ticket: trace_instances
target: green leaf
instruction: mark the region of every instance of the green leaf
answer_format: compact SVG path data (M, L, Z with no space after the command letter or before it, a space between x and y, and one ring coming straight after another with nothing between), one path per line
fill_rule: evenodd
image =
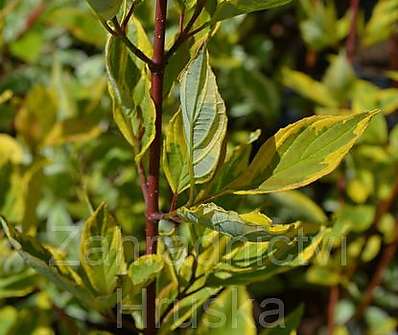
M180 326L188 319L193 315L197 315L199 309L210 297L218 292L221 289L219 288L204 287L204 288L182 299L175 304L173 308L166 316L159 331L160 335L172 334L174 330Z
M307 270L306 274L306 278L309 283L317 285L322 285L329 286L338 285L342 281L342 277L340 273L339 274L339 269L334 266L320 265L313 265Z
M224 20L238 15L251 13L252 12L273 8L285 5L291 2L293 0L224 0L219 3L212 19L214 22Z
M327 89L340 104L344 104L347 98L347 95L350 94L354 86L356 78L354 71L351 65L348 60L347 56L345 52L341 52L337 55L331 57L330 64L322 80L322 82ZM375 108L373 106L369 108Z
M212 335L228 334L233 335L239 335L243 334L248 335L253 335L257 334L256 327L253 316L253 305L249 295L245 287L241 286L236 287L230 287L225 290L214 300L211 303L202 316L199 326L196 332L199 335L203 335L207 334Z
M261 131L257 130L249 135L249 138L243 143L238 145L231 150L227 152L226 159L222 165L222 166L217 172L210 184L206 188L201 195L203 199L207 194L216 194L222 192L225 188L225 187L236 179L243 173L245 172L249 164L250 155L252 151L252 143L256 141L260 137Z
M374 206L368 205L358 205L354 206L347 204L335 212L335 218L336 222L342 222L347 229L350 229L355 232L360 233L366 231L371 226L375 214L375 210Z
M378 105L378 101L377 96L381 89L375 85L367 81L363 80L356 80L356 81L351 94L352 104L352 108L353 112L358 112L372 108Z
M131 19L129 24L128 37L135 43L137 47L149 57L153 57L153 47L151 39L149 38L141 21L135 16L134 15ZM142 66L146 66L140 61L136 64L140 64Z
M382 245L382 241L381 237L377 235L374 235L369 238L361 256L362 261L365 262L369 262L377 256L377 255L380 251Z
M176 51L171 57L169 61L166 66L165 72L164 85L164 95L167 96L170 92L174 84L180 76L182 72L186 67L192 59L196 57L199 51L208 38L208 29L204 29L202 31L185 41Z
M276 202L284 211L288 211L295 220L302 220L308 222L322 224L327 221L327 217L323 210L310 198L301 192L297 191L288 191L284 192L276 193L271 193L270 196L273 202Z
M120 228L110 214L105 204L102 204L91 216L85 223L83 229L81 237L80 254L80 258L81 264L85 271L90 282L95 290L103 295L111 294L116 287L119 275L126 273L127 269L124 257L124 252L121 232Z
M89 4L97 14L101 17L106 20L112 19L118 13L123 2L123 0L87 0Z
M241 177L226 188L232 190L237 194L259 194L290 190L305 186L311 183L333 171L338 165L364 131L376 112L344 116L315 116L303 119L282 129L262 146L247 170Z
M129 276L132 281L133 285L141 287L147 286L151 281L155 279L158 274L162 271L164 264L162 256L158 255L146 255L139 258L130 265L128 272Z
M15 221L20 223L22 227L22 231L27 234L34 235L37 229L38 221L36 210L41 198L43 174L43 170L47 163L46 161L41 160L36 162L34 162L22 175L16 174L12 181L11 188L7 196L3 210L3 214L7 216L10 220ZM33 193L32 190L36 190Z
M188 150L183 131L183 124L181 112L177 112L172 118L169 123L166 133L166 137L164 143L163 158L162 156L163 168L166 176L173 193L178 194L185 190L188 187L190 179L188 161L183 158L187 156Z
M14 307L10 306L6 306L0 309L0 335L7 335L13 327L13 326L17 321L18 313L16 309Z
M218 90L215 76L210 67L207 50L203 49L188 67L182 77L180 91L182 116L185 140L187 144L189 168L191 183L201 183L205 182L211 178L219 161L221 147L226 133L227 125L226 108Z
M192 208L182 208L178 210L178 215L185 220L193 224L201 224L211 229L230 236L235 237L243 238L249 241L257 242L269 240L277 236L288 236L296 233L301 224L297 223L284 225L273 225L272 220L260 212L256 211L244 214L239 214L233 211L228 211L211 203Z
M71 293L85 305L96 310L98 310L104 307L92 294L91 292L84 287L82 280L76 272L66 264L60 251L50 247L41 245L37 240L26 236L16 231L12 226L8 225L4 219L0 217L0 222L5 233L12 246L19 254L23 258L25 262L35 270L57 286Z
M98 19L94 16L90 10L81 8L77 6L75 7L69 7L63 6L50 11L50 14L45 17L46 21L53 26L63 28L67 30L76 38L81 41L95 46L99 48L103 49L106 42L106 33Z
M190 10L188 9L190 9L195 5L196 1L194 0L177 0L177 4L179 5L180 9Z
M38 281L38 276L36 272L30 268L25 271L11 275L1 274L0 283L0 299L9 298L22 297L27 295L32 292L35 288Z
M22 162L23 156L23 150L19 143L12 137L10 135L4 134L0 134L0 167L4 164L8 162L12 162L14 164L18 164Z
M290 335L294 333L300 325L300 323L304 313L304 305L301 305L298 307L285 318L281 322L277 322L277 324L273 324L272 328L265 329L261 333L261 335Z
M167 263L172 264L173 272L173 277L181 276L180 277L184 283L187 283L189 280L190 273L184 272L185 266L189 261L188 253L189 247L188 242L184 237L183 233L185 229L184 225L180 225L177 227L175 223L167 220L160 220L159 223L159 240L158 253L163 255L164 254L166 255ZM191 268L188 266L187 272L190 272ZM173 280L172 276L168 276Z
M63 144L68 143L83 143L94 139L98 137L104 130L98 123L90 117L78 117L74 118L70 118L62 121L55 124L51 131L49 133L45 140L44 145L49 146L54 146Z
M136 161L140 161L150 146L155 137L155 120L156 116L154 104L150 96L150 85L149 74L146 66L138 66L120 38L116 37L110 37L107 44L106 51L106 65L110 86L110 90L113 100L113 112L114 118L121 132L129 143L134 147Z
M392 33L394 33L395 26L398 21L398 3L394 0L379 0L376 4L371 17L365 28L365 31L363 41L364 45L368 47L379 42L387 40Z
M384 335L393 334L398 324L398 322L395 318L390 316L386 311L378 307L369 306L365 313L365 319L369 330L369 334Z
M208 181L214 174L220 159L220 155L224 141L227 125L226 108L218 90L215 76L210 67L206 50L202 49L197 56L189 65L183 75L181 82L180 94L181 100L181 111L176 114L171 121L166 140L164 156L165 173L172 188L175 193L180 193L188 187Z
M355 203L360 204L365 203L369 196L373 194L375 187L374 188L375 181L374 179L375 177L372 172L364 169L358 169L355 174L354 178L348 182L346 189L347 194Z
M398 125L395 125L393 129L391 130L390 135L390 147L389 149L392 154L393 155L397 157L398 157Z
M347 11L345 16L338 20L336 7L333 2L314 2L310 0L302 0L299 1L305 15L304 20L301 20L300 25L301 35L308 46L312 49L317 50L321 50L326 48L335 46L342 39L348 35L351 20L351 13Z
M49 132L52 128L56 121L58 106L56 95L53 91L43 86L37 85L30 90L25 100L23 108L18 113L15 120L15 124L18 132L29 146L35 149L41 144Z
M325 85L315 80L303 73L286 68L282 72L282 80L284 85L304 96L323 106L328 107L337 107L338 103Z
M384 114L388 115L394 112L398 109L398 89L396 88L391 88L387 89L384 89L379 91L378 96L380 109L382 110Z
M34 30L30 30L19 39L16 41L10 44L9 48L12 55L18 58L27 63L33 63L37 62L40 56L43 49L44 43L44 38L42 33ZM30 52L26 52L27 49Z
M221 258L215 266L207 271L208 275L206 284L210 286L245 285L252 283L264 281L276 275L287 271L295 267L307 265L309 260L315 255L325 235L328 230L322 228L316 233L317 230L311 225L302 225L303 229L298 231L296 237L292 238L281 236L276 237L268 242L247 242L239 244L232 241L234 248L229 245L226 249L231 251Z
M360 144L373 144L382 146L388 143L388 126L387 121L384 115L380 113L373 118L369 123L367 128L362 136L359 141Z

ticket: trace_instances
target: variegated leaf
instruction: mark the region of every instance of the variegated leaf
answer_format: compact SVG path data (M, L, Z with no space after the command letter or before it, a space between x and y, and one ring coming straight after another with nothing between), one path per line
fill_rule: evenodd
M80 258L81 264L91 284L95 290L103 295L111 294L117 285L118 276L127 272L124 253L121 231L120 227L116 223L110 214L105 204L102 204L91 216L85 223L82 231L80 249Z
M227 124L227 119L225 105L218 91L216 80L210 66L206 50L202 49L197 56L186 69L182 78L180 91L181 101L181 111L172 118L166 138L163 162L169 183L175 193L180 193L188 187L205 182L212 178L219 162L226 132Z
M120 37L110 37L107 44L106 51L106 66L110 85L110 90L113 100L113 112L114 118L121 132L127 140L134 148L136 161L140 161L150 146L155 136L155 122L156 114L154 105L150 95L150 83L148 71L146 67L137 65L134 59L129 52Z
M303 119L282 129L262 146L247 170L242 176L226 188L238 194L258 194L290 190L305 186L333 171L338 165L367 127L371 119L375 116L374 112L343 116L316 116Z
M230 236L239 238L254 242L265 241L269 240L277 236L289 236L296 233L302 224L297 223L282 225L278 225L272 224L272 220L265 215L257 211L244 214L239 214L233 211L227 211L222 208L217 206L213 203L209 203L192 208L182 208L178 210L178 215L185 220L193 224L201 224L211 229Z

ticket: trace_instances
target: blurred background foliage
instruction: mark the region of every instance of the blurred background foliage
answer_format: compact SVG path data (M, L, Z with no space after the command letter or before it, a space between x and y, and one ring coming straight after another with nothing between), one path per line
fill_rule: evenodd
M307 266L250 286L249 293L258 301L268 297L282 298L287 313L304 304L304 314L297 334L326 334L328 324L335 323L334 334L396 334L398 319L398 261L396 257L398 194L398 0L361 1L355 21L348 1L297 0L285 7L229 20L222 24L210 44L212 66L216 71L221 93L227 104L232 143L244 143L249 132L262 129L261 138L265 139L281 127L311 114L334 114L364 111L379 108L383 111L337 171L313 185L298 191L242 199L237 197L219 200L223 206L231 209L238 205L247 210L261 209L277 222L303 220L332 227L319 255ZM112 121L111 104L107 88L103 52L107 35L83 0L0 0L0 214L22 226L23 232L50 244L60 246L72 261L78 259L79 229L82 221L103 201L107 202L125 233L144 238L144 205L133 163L133 153ZM98 316L85 310L68 294L59 290L27 268L2 236L0 242L0 334L88 334ZM136 13L148 32L152 29L152 1L144 1ZM171 0L168 41L178 29L179 7ZM177 95L173 90L166 102L166 121L176 111ZM370 287L374 298L359 311ZM171 193L164 182L161 193L165 197ZM374 288L373 279L382 267ZM270 329L264 334L275 334Z

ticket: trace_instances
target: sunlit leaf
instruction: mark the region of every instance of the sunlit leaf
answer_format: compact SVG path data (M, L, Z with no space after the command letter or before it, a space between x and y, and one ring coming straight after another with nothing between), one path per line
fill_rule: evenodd
M180 91L181 101L181 112L177 113L171 121L165 146L164 159L164 164L167 178L175 193L179 193L190 186L208 181L214 174L220 159L220 153L223 145L226 132L227 120L225 106L219 93L215 77L210 67L207 52L203 49L187 68L182 78Z
M150 85L149 76L147 68L138 66L120 38L116 37L110 37L107 44L106 51L106 64L110 85L110 90L113 100L113 113L115 121L123 135L134 148L136 156L136 161L140 161L154 139L155 135L155 108L150 95Z
M6 197L3 209L3 214L7 216L10 220L16 221L21 224L23 232L30 235L35 235L38 223L38 219L36 210L41 198L43 174L43 170L47 163L46 161L42 160L32 164L27 170L22 173L15 173L12 177L11 182L11 187Z
M337 285L341 282L342 278L338 268L331 266L314 265L309 268L306 274L306 278L310 284L323 285L328 286Z
M258 140L261 133L262 132L258 130L250 134L248 139L243 143L238 145L231 150L227 152L225 161L217 172L210 184L211 185L206 185L206 189L201 195L201 197L205 197L208 194L216 194L223 191L227 185L236 179L243 173L245 172L249 165L249 161L252 148L252 143Z
M256 282L262 282L276 275L276 274L285 272L299 266L307 265L309 260L318 252L320 245L327 230L321 228L319 232L311 225L308 226L304 225L302 230L298 230L296 237L290 238L287 236L277 236L268 242L257 242L233 243L225 248L231 252L223 256L217 264L208 270L209 275L206 283L211 286L226 285L245 285Z
M9 333L13 327L13 326L17 321L18 314L17 309L11 306L5 306L0 309L0 335L5 335L9 334Z
M192 183L199 183L204 182L211 178L218 163L220 152L226 132L227 122L226 111L224 103L218 91L216 79L210 67L207 51L203 49L187 68L182 78L180 91L183 126L185 140L187 144L190 181Z
M398 89L396 88L390 88L388 89L384 89L380 91L378 95L379 103L379 107L383 112L385 114L390 114L394 112L398 109Z
M297 232L301 224L297 223L288 225L276 225L272 224L272 220L260 212L256 211L244 214L239 214L233 211L227 211L211 203L192 208L182 208L178 210L178 214L184 219L193 224L201 224L211 229L233 237L238 237L248 241L266 241L278 236L288 236Z
M10 226L0 217L2 227L12 246L22 257L26 263L34 269L40 274L59 287L71 293L85 305L95 309L101 309L101 306L96 299L87 288L84 287L83 282L79 275L70 267L66 263L62 257L60 252L53 248L51 248L41 245L37 240L23 235Z
M146 255L139 258L134 262L130 266L128 270L129 275L132 281L133 285L143 287L149 284L160 272L163 268L164 264L162 257L159 255Z
M123 274L127 272L124 256L124 252L121 232L120 228L110 214L105 204L102 204L91 216L85 223L83 229L81 237L80 254L80 258L81 264L85 271L94 289L103 295L111 294L116 287L119 275Z
M375 258L381 249L382 243L381 237L377 235L374 235L369 238L361 256L362 261L364 262L368 262Z
M321 105L329 107L337 107L337 102L331 93L326 86L303 73L285 68L282 73L282 77L283 83L286 86Z
M222 0L218 5L213 17L213 21L219 21L227 19L238 15L251 13L252 12L273 8L285 5L291 2L291 0Z
M351 23L352 14L348 10L344 16L338 20L336 7L333 2L314 2L310 0L300 0L300 4L306 16L300 22L300 28L303 39L309 45L311 49L317 50L321 50L327 47L335 46L340 40L347 36Z
M7 275L3 273L0 279L0 299L22 297L26 296L35 290L39 281L39 277L36 272L32 269L28 269L17 274Z
M0 167L9 161L15 164L21 163L23 158L23 150L19 143L12 137L6 134L0 134Z
M212 335L228 334L233 335L238 335L242 334L249 335L253 335L257 334L256 327L253 316L253 305L247 290L242 286L230 287L225 290L214 300L210 304L201 318L197 332L198 335L203 335L207 334Z
M96 138L102 133L104 129L100 125L95 123L91 118L79 117L67 119L61 122L56 123L52 130L49 133L45 141L45 145L53 146L68 143L83 143L92 140Z
M174 330L180 326L193 315L197 314L199 309L210 297L218 292L221 289L219 288L204 287L204 288L192 294L177 302L172 309L165 318L161 328L159 331L159 335L164 335L172 333Z
M398 21L398 3L394 0L379 0L376 4L371 17L365 28L363 42L366 46L370 46L374 44L388 39L388 38L394 31L394 27Z
M228 188L239 194L264 193L289 190L305 186L331 172L336 168L366 128L375 113L363 113L349 116L316 116L303 119L282 129L262 146L247 170L239 179L231 184Z
M180 193L188 187L190 179L189 172L189 166L187 160L182 158L187 156L188 150L183 131L183 124L181 112L177 112L172 118L169 123L166 133L166 137L164 142L163 159L163 168L170 186L174 193Z
M32 31L28 32L18 40L14 42L10 45L10 52L15 56L23 61L28 63L32 63L36 62L39 58L43 48L44 44L44 39L42 33L38 31ZM26 52L27 49L30 52Z

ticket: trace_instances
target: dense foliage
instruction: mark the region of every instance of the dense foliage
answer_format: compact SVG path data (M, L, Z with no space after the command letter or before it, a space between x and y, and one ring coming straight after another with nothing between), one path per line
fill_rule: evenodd
M0 0L0 306L0 334L201 334L395 334L398 324L398 122L398 1L390 0L344 2L315 0L169 0L166 17L165 0L51 0Z

